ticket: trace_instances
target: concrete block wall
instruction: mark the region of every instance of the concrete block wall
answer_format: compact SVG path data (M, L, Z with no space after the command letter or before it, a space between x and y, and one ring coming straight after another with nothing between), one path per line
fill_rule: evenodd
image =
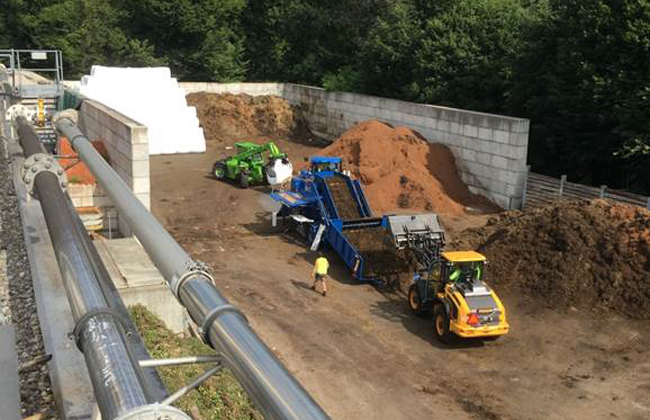
M98 102L90 100L83 100L79 114L79 128L91 141L102 140L108 152L111 166L144 205L150 209L150 171L147 127ZM118 226L121 233L125 236L130 236L132 232L126 223L118 214ZM110 204L106 197L100 195L92 205L101 207L101 204Z
M454 155L460 175L471 191L485 195L504 208L520 208L523 199L529 128L529 121L524 119L416 103L345 92L329 92L321 88L294 84L266 83L179 83L188 92L203 91L217 93L244 93L252 95L278 95L293 104L300 105L315 135L332 140L357 123L365 120L376 119L395 125L402 125L414 129L431 141L446 144Z

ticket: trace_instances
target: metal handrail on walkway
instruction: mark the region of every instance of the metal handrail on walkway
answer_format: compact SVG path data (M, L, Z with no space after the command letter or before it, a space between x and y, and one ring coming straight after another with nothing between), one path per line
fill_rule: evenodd
M76 126L76 117L65 111L55 118L56 129L69 140L75 150L93 174L114 205L125 219L167 282L176 298L188 311L192 319L200 328L204 341L218 353L267 420L328 420L328 416L250 327L243 313L228 302L215 286L213 279L203 264L193 260L136 197L125 183L100 155Z

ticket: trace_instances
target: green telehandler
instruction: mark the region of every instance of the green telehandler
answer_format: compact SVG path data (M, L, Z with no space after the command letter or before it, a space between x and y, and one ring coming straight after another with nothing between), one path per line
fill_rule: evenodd
M235 144L237 154L215 162L212 169L212 174L216 180L221 180L228 179L238 182L242 188L247 188L254 183L262 183L267 182L272 185L281 184L291 177L292 171L292 166L286 154L281 152L277 146L272 142L260 145L250 142L239 142ZM268 152L270 157L265 161L263 155Z

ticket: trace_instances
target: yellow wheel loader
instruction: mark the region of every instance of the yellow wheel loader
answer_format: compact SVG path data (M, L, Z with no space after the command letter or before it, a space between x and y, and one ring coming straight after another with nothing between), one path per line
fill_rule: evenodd
M408 295L409 308L417 315L433 315L433 328L435 336L444 343L450 343L459 337L493 340L509 332L509 327L505 308L496 293L485 282L486 257L476 251L442 251L445 242L443 230L435 214L410 216L389 216L388 221L393 240L397 249L404 250L410 255L415 271Z

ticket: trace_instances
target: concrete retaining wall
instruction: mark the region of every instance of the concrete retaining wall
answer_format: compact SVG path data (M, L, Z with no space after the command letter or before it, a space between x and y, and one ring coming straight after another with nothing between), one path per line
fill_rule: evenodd
M419 132L432 142L439 142L449 146L455 156L458 169L463 180L473 192L485 195L504 208L520 208L523 198L529 127L529 120L482 113L345 92L328 92L323 89L304 85L272 83L179 83L188 93L202 91L217 93L245 93L251 95L277 95L302 108L314 134L330 140L334 139L356 123L370 119L376 119L395 125L407 126Z
M111 165L143 204L150 209L150 172L147 127L113 110L98 102L90 100L83 100L79 114L79 128L91 141L102 140L108 152ZM107 207L110 203L101 190L92 192L93 202L86 197L84 204L101 207ZM118 215L118 224L120 232L125 236L131 236L131 229ZM85 197L79 197L81 201Z

